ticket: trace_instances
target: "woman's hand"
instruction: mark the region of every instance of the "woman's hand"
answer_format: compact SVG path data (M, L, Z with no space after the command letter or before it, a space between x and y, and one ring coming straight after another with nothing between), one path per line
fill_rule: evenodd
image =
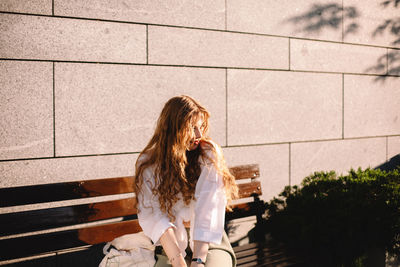
M179 257L173 259L173 261L171 261L172 266L175 267L187 267L186 261L185 260L181 254Z
M205 242L194 240L194 245L193 258L201 258L204 263L206 260L209 247L209 243L207 242ZM204 267L204 265L200 263L195 262L191 262L191 263L190 267Z
M163 233L160 239L160 242L167 256L173 267L187 267L187 265L178 245L178 243L175 235L174 230L171 226Z

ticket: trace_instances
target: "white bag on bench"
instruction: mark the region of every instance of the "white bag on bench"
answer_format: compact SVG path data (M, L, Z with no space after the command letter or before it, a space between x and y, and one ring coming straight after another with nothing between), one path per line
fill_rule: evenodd
M104 246L103 252L106 255L100 263L98 267L153 267L155 263L154 253L155 247L147 236L145 236L143 232L139 232L139 233L124 235L115 239Z

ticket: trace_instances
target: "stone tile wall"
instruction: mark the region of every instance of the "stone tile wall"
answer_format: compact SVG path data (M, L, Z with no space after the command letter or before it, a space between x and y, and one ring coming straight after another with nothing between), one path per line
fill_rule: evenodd
M0 2L0 159L1 187L132 175L137 155L149 139L162 105L173 95L187 94L196 98L211 111L211 135L223 148L228 165L260 163L264 198L268 200L277 195L287 184L298 184L306 176L315 171L334 169L343 173L352 168L376 166L400 153L400 48L399 35L391 30L400 8L391 3L384 7L379 1L269 0L142 1L46 0L6 0Z

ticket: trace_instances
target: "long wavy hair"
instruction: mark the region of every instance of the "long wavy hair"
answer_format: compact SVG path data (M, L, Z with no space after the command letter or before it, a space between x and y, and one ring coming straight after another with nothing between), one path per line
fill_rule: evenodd
M226 165L220 148L208 138L209 120L209 112L201 105L191 97L182 95L170 99L164 106L158 120L154 134L145 148L140 154L136 162L135 183L134 181L136 195L139 199L143 181L143 173L146 168L154 167L154 186L151 192L158 197L161 211L167 214L171 220L175 220L172 210L173 205L179 200L179 192L185 204L187 204L194 198L195 186L200 175L201 169L199 160L213 164L223 179L228 205L232 199L237 197L238 191L233 175L230 173ZM199 144L196 149L189 151L188 146L193 135L193 126L199 119L203 119L202 132L202 137ZM214 157L208 157L206 151L211 151Z

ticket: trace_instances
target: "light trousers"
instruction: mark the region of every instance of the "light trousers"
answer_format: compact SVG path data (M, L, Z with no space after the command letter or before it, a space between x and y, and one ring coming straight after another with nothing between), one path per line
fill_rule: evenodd
M236 267L236 258L227 235L224 231L222 240L220 245L217 245L210 243L206 261L206 267ZM172 266L169 261L164 251L162 253L157 255L157 261L155 267L170 267ZM193 253L188 253L186 260L190 267L191 255Z

